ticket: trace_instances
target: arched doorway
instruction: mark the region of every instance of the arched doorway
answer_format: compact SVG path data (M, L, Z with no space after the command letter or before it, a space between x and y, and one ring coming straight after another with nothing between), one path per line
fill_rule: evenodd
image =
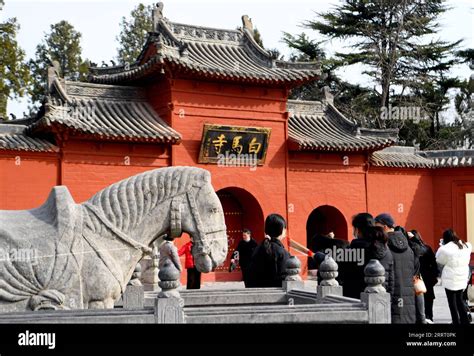
M263 239L264 223L263 213L258 202L250 193L243 189L234 187L218 190L217 194L221 202L224 211L225 221L227 227L228 243L228 254L224 264L215 270L215 278L219 281L224 281L241 280L241 275L239 267L231 273L228 272L232 255L242 237L242 230L245 228L251 229L253 238L260 242Z
M326 235L330 232L334 232L335 238L348 241L348 231L346 219L345 219L343 214L335 207L327 205L323 205L313 210L308 218L306 227L307 237L307 246L311 249L311 242L313 237L318 234Z

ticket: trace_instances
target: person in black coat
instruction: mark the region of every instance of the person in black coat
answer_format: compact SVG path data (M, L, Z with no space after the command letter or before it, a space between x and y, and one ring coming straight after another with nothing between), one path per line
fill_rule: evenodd
M388 293L392 296L394 289L395 278L394 275L394 262L392 254L387 244L388 242L388 236L381 227L376 226L369 229L368 232L368 236L371 244L368 250L368 256L367 260L374 259L378 260L385 269L385 281L383 285Z
M354 238L347 249L352 250L351 253L344 254L348 256L358 256L362 257L362 261L357 261L353 260L349 261L344 261L336 260L339 268L339 275L337 279L343 288L343 295L352 298L360 299L360 295L364 290L366 286L365 280L364 269L368 262L367 257L371 243L368 236L368 230L375 225L372 215L365 213L360 213L353 217L352 224L354 231Z
M243 229L242 239L233 253L233 258L231 259L231 263L238 261L241 269L243 281L246 286L248 282L248 272L251 260L252 255L254 250L258 245L256 241L251 236L251 231L248 229Z
M417 256L419 261L419 272L425 284L427 291L424 295L424 304L425 316L427 323L433 323L433 303L435 298L434 287L438 282L439 271L434 252L429 245L425 244L417 230L412 230L408 233L410 246L414 252L415 256Z
M400 231L394 231L395 224L394 219L388 214L384 213L379 215L375 219L376 226L381 226L388 235L388 246L392 254L394 262L394 289L392 295L391 307L392 323L397 324L414 324L416 321L416 316L415 297L413 279L417 272L418 268L413 251L409 248L408 241L404 234Z
M255 249L250 262L247 287L256 288L282 287L282 282L286 276L286 263L290 255L281 242L286 236L286 223L283 217L278 214L271 214L266 218L265 225L265 232L266 236L263 242Z

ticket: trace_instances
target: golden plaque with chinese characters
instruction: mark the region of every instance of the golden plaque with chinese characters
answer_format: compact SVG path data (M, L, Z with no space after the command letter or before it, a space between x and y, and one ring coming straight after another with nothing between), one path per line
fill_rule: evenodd
M271 128L256 127L229 126L210 124L205 124L204 126L198 163L228 164L232 162L249 162L254 161L258 165L264 165L271 132Z

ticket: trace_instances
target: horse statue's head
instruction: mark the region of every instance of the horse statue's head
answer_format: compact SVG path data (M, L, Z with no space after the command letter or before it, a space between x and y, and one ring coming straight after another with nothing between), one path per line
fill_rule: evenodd
M192 176L190 187L184 195L174 197L171 203L171 222L170 227L171 235L176 236L180 236L183 232L187 233L192 237L193 243L192 252L196 268L201 272L210 272L225 261L228 246L226 229L223 210L221 203L211 184L211 180L210 173L206 170L193 167L177 167L189 171Z
M99 219L102 225L106 226L113 236L134 247L150 252L149 244L163 234L169 234L174 237L179 237L184 232L192 236L194 242L192 251L197 269L202 272L209 272L224 262L227 254L227 238L223 210L219 200L211 184L210 173L206 170L194 167L166 167L145 172L116 183L104 189L96 194L85 204L93 215ZM124 256L120 255L118 259L125 263ZM133 259L142 258L137 252ZM100 230L100 235L104 236L104 232ZM130 269L126 274L132 273Z

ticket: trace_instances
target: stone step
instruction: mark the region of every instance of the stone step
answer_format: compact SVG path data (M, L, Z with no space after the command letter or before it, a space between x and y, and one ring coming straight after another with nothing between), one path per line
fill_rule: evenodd
M212 305L216 306L223 305L242 305L275 304L287 304L287 299L286 292L279 288L257 288L253 289L214 290L190 290L179 292L184 301L184 306L205 306ZM154 292L145 292L145 306L153 306L153 301L156 297L158 293Z
M351 309L366 310L364 304L360 302L356 303L344 303L303 305L275 305L271 304L267 305L237 306L232 307L224 306L216 307L218 306L194 307L185 307L184 311L186 315L193 315L208 314L212 315L230 313L234 314L268 312L294 312L292 311L300 312L328 310L336 310L338 311Z
M360 303L319 304L305 305L268 305L229 307L196 307L184 308L185 317L186 323L368 323L368 314L364 304Z
M152 307L139 310L109 309L66 310L25 312L19 312L4 314L0 314L0 324L23 323L56 323L60 324L91 323L155 323L154 310Z
M248 294L257 294L263 292L281 292L284 290L281 288L235 288L231 289L209 289L189 290L185 289L180 291L180 294L184 295L201 294L214 294L227 293L231 294L237 292L244 292L244 291Z
M360 300L358 299L335 295L327 295L323 298L318 299L318 294L314 291L299 289L294 289L289 291L287 296L288 300L292 300L296 304L320 304L343 303L360 303Z

